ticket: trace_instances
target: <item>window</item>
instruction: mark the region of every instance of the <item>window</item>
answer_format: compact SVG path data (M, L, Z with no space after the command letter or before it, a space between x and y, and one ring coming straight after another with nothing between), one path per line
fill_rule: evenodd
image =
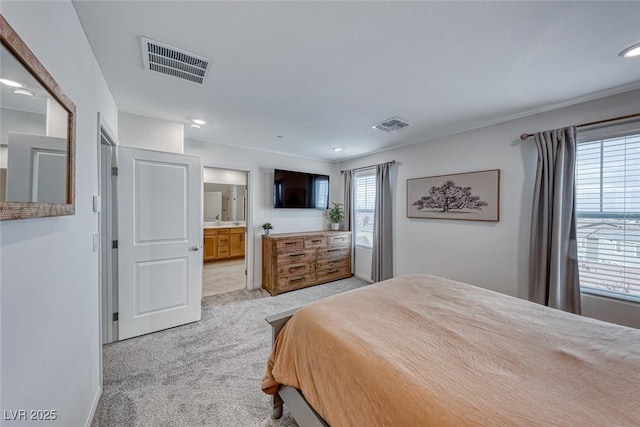
M580 273L581 291L620 298L640 301L640 260L637 255L640 242L640 126L637 122L631 132L628 125L626 132L614 129L601 129L597 132L580 134L577 149L576 178L576 191L577 237L579 242L585 243L578 245L578 257Z
M376 181L375 170L371 169L356 172L354 178L355 183L354 188L354 203L355 227L354 236L356 245L361 247L372 248L373 238L373 234L374 212L376 196Z

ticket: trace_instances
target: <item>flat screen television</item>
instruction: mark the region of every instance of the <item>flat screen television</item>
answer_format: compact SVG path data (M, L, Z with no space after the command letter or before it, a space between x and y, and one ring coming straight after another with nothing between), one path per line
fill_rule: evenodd
M275 169L274 172L274 208L293 208L316 209L328 209L329 199L329 176L316 174Z

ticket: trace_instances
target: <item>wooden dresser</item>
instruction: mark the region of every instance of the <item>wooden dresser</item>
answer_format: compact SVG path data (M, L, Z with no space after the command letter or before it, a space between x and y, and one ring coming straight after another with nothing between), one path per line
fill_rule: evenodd
M315 232L262 235L262 273L263 287L273 296L285 292L332 281L351 277L351 232L339 231L319 231Z

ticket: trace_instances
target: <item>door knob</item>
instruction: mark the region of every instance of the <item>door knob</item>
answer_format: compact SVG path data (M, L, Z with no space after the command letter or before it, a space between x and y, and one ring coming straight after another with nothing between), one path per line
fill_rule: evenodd
M202 246L193 246L189 249L192 251L198 251L200 250Z

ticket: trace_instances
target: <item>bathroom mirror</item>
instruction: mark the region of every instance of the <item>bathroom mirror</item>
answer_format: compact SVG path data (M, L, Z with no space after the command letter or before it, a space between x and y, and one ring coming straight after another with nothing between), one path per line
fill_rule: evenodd
M0 15L1 32L0 61L0 220L8 220L67 215L74 215L74 204L75 105L64 93L61 88L2 16Z
M214 183L204 182L204 191L203 218L205 222L220 221L231 221L235 222L246 221L246 185L238 185Z

